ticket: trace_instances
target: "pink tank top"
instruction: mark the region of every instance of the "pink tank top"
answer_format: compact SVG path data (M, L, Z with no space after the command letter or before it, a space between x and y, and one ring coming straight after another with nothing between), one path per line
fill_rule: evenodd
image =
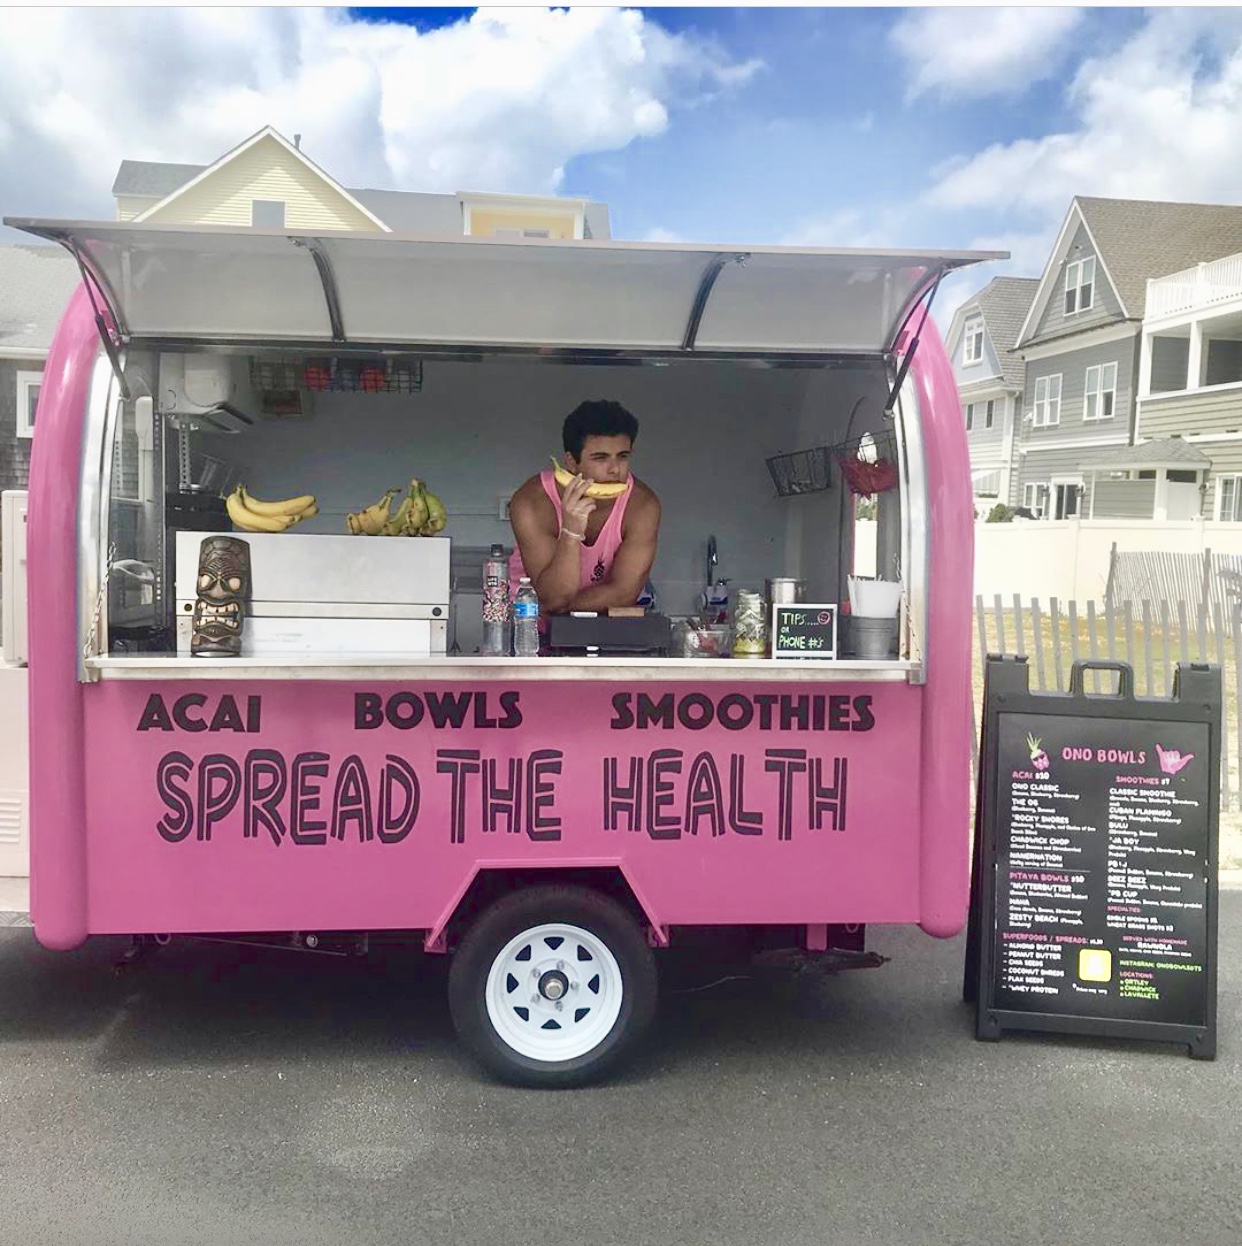
M579 588L586 588L603 582L607 579L623 538L623 521L626 508L633 491L634 478L630 476L624 493L618 497L600 532L592 544L581 543L579 550L580 564ZM556 486L554 472L545 468L540 474L540 482L555 509L559 533L563 520L561 497ZM509 561L510 598L516 594L520 579L526 573L519 549L516 544Z

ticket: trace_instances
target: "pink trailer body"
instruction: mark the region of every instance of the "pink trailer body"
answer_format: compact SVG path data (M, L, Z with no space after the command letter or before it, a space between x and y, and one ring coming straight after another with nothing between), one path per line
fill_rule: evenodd
M437 950L461 900L481 871L611 869L625 878L658 944L679 925L806 926L807 945L823 947L823 926L905 922L944 938L963 928L968 898L973 518L967 443L953 374L933 322L913 311L953 266L1001 257L979 253L725 251L704 245L515 241L137 225L131 222L8 222L67 245L90 275L64 312L43 376L28 491L31 915L40 942L67 950L94 934L416 930ZM905 563L907 658L878 662L707 663L652 660L632 679L604 658L560 676L555 662L440 662L320 664L291 657L229 669L168 654L143 666L110 653L107 642L111 464L124 352L249 354L269 348L285 357L510 354L600 365L704 359L750 377L788 378L784 363L846 377L830 414L847 438L863 395L877 399L868 431L891 435L902 490L890 498L888 538ZM850 535L812 528L829 511L805 508L798 519L803 550L840 542L822 571L843 586ZM412 301L402 266L418 265L433 291ZM166 527L165 496L155 487L140 500ZM886 393L904 360L910 369L899 394Z
M618 865L657 925L848 922L917 922L920 917L920 862L908 829L919 824L919 692L899 685L810 693L776 685L712 685L710 692L647 684L419 685L317 683L180 685L161 692L128 680L89 689L87 794L92 816L88 924L93 931L436 928L478 868ZM907 757L903 783L892 783L892 758Z
M80 290L65 315L49 360L31 475L30 614L32 913L37 936L49 948L71 948L91 934L307 929L441 929L476 871L494 868L614 866L622 870L653 925L756 923L917 923L934 936L952 936L964 923L968 880L969 585L973 549L967 464L952 374L930 325L912 365L924 419L933 560L926 682L921 685L857 683L654 685L541 680L467 684L366 682L141 680L78 682L76 643L76 530L64 497L78 474L83 413L99 346L89 301Z

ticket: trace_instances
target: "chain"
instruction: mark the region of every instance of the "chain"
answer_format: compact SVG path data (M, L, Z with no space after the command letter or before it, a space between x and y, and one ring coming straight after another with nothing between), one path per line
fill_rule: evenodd
M104 612L110 578L117 552L115 543L109 543L106 564L96 600L89 630L83 648L83 658L87 660L95 656L103 624Z

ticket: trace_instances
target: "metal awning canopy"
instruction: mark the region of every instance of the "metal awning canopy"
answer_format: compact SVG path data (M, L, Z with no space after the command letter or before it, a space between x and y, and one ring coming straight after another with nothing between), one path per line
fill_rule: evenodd
M225 345L404 348L456 346L544 351L698 354L872 354L890 350L911 309L948 271L1007 255L980 251L890 251L455 237L4 218L7 225L61 244L76 256L105 301L122 339Z

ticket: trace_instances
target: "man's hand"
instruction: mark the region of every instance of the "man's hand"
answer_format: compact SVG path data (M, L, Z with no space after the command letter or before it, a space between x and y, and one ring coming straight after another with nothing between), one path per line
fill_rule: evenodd
M586 491L592 483L579 473L566 487L562 500L562 529L577 538L584 538L589 517L596 507L596 501L586 496Z

